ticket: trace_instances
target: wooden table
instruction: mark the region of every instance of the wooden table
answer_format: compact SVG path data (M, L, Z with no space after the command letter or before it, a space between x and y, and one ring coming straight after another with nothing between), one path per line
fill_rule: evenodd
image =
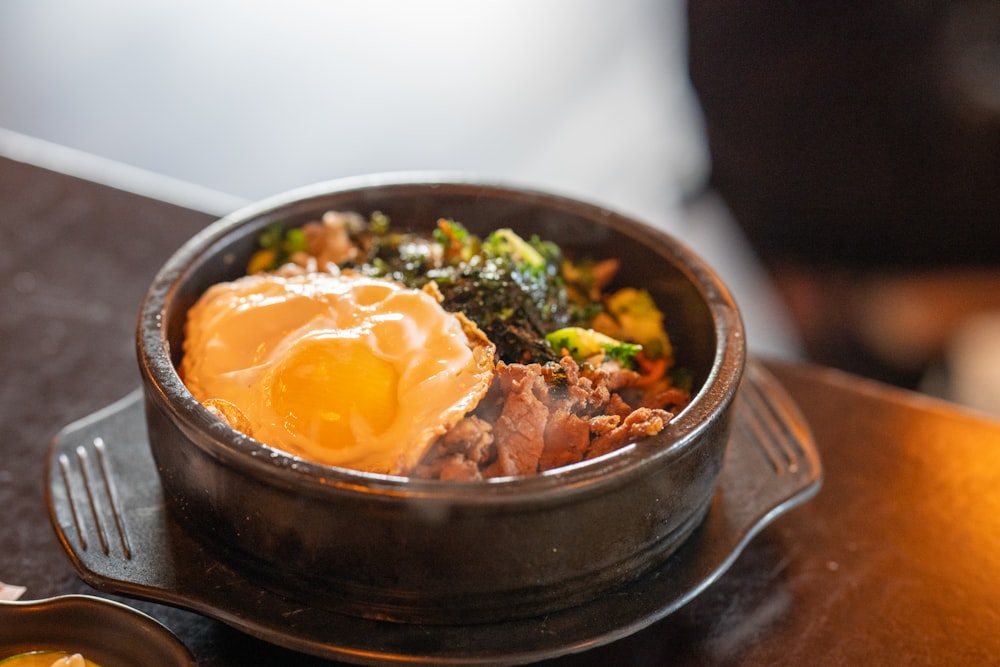
M678 612L624 640L549 662L554 665L991 665L1000 663L1000 423L951 405L824 368L770 360L767 365L799 405L812 430L825 467L825 482L817 496L775 521L754 538L726 574ZM0 371L0 581L27 586L27 599L74 593L97 594L127 602L164 622L187 644L203 667L251 664L316 665L329 663L266 644L216 621L179 609L102 594L81 582L50 527L43 494L43 465L49 441L62 426L105 406L139 385L132 340L139 301L158 266L187 238L213 219L211 215L0 157Z

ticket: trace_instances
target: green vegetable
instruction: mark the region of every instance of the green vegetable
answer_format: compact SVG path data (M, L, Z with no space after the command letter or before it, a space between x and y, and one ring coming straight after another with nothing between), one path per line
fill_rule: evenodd
M641 345L623 342L594 330L580 327L565 327L547 334L545 338L555 351L566 350L576 361L580 362L602 354L606 357L617 361L622 365L627 367L631 365L635 357L642 349Z
M357 260L358 267L370 275L392 279L417 289L434 280L443 298L443 308L453 312L460 311L476 323L497 347L497 355L502 361L521 363L554 361L559 358L543 337L546 332L575 323L579 308L569 300L559 268L559 251L557 246L536 239L524 240L511 230L499 230L482 240L456 221L441 219L429 240L421 234L386 234L376 239L366 256ZM438 244L440 252L433 251L429 244Z
M286 230L281 222L273 222L258 236L258 244L260 248L252 257L248 265L248 273L273 270L285 264L293 254L307 250L307 243L305 234L301 228L292 228Z
M546 264L546 258L538 249L508 228L504 228L495 231L488 236L484 245L484 250L494 257L506 256L519 267L527 269L543 269Z

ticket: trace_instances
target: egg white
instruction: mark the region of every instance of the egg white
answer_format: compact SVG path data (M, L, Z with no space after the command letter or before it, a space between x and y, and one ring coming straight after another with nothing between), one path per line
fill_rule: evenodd
M445 311L430 291L413 290L394 282L346 272L340 274L312 273L293 275L257 274L212 286L188 312L183 362L179 371L192 394L203 403L233 405L243 419L233 419L260 442L319 463L389 474L406 474L423 457L433 440L475 407L488 389L493 375L493 346L468 319Z

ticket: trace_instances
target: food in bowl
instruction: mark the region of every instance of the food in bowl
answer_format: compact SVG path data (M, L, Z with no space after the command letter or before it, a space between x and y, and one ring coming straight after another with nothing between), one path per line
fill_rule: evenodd
M439 218L432 233L396 232L385 214L327 211L321 218L290 229L276 222L261 235L261 248L250 257L246 276L212 285L188 312L181 375L192 394L229 425L269 445L316 462L393 475L462 480L529 475L599 457L639 439L658 434L690 397L673 365L673 349L660 312L648 292L631 286L608 291L619 261L567 257L556 244L501 228L480 238L457 221Z
M592 600L659 565L676 551L700 524L711 503L728 443L732 403L744 369L746 348L738 308L718 276L678 240L630 218L587 203L525 189L467 181L416 177L371 177L316 184L253 204L216 222L185 243L159 270L142 304L136 333L149 443L168 508L180 527L232 568L302 604L353 615L407 623L479 623L537 616ZM242 278L262 236L277 221L290 230L322 216L325 211L356 211L367 218L380 211L405 231L432 234L443 211L481 238L508 227L522 239L549 239L572 258L617 259L621 262L608 292L627 287L646 289L661 308L664 327L691 382L690 401L655 435L639 439L609 454L535 474L465 481L386 475L316 463L268 446L221 421L190 393L180 377L188 312L212 285Z
M27 667L32 664L47 667L77 667L82 664L91 667L132 667L136 665L156 665L160 667L192 667L196 664L189 651L165 626L141 611L112 600L86 595L65 595L44 599L0 603L0 663L5 667Z

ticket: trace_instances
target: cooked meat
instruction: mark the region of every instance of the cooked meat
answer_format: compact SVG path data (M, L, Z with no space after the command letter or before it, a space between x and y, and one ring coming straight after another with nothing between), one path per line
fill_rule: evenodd
M568 411L564 408L558 408L550 414L545 430L545 444L538 466L539 470L549 470L581 461L585 459L590 445L591 433L590 424L585 418Z
M525 471L536 471L545 445L544 435L550 409L548 403L549 388L544 377L539 371L543 367L536 365L507 364L503 369L498 368L495 378L495 384L506 397L499 417L494 428L498 457L488 476L508 476L521 474Z
M592 458L609 453L622 447L637 439L648 437L659 433L673 416L670 412L660 409L640 408L629 414L619 425L593 439L587 458Z
M636 373L609 363L598 368L578 364L568 355L557 363L537 364L498 363L493 386L478 408L437 441L414 474L418 476L454 479L474 479L532 474L603 455L636 439L658 433L674 415L661 407L631 407L620 392L633 389ZM677 395L662 391L663 397L670 398L676 403Z
M470 415L463 419L437 440L422 462L411 474L416 477L458 480L476 480L484 478L480 470L490 465L497 458L492 425L476 416Z

